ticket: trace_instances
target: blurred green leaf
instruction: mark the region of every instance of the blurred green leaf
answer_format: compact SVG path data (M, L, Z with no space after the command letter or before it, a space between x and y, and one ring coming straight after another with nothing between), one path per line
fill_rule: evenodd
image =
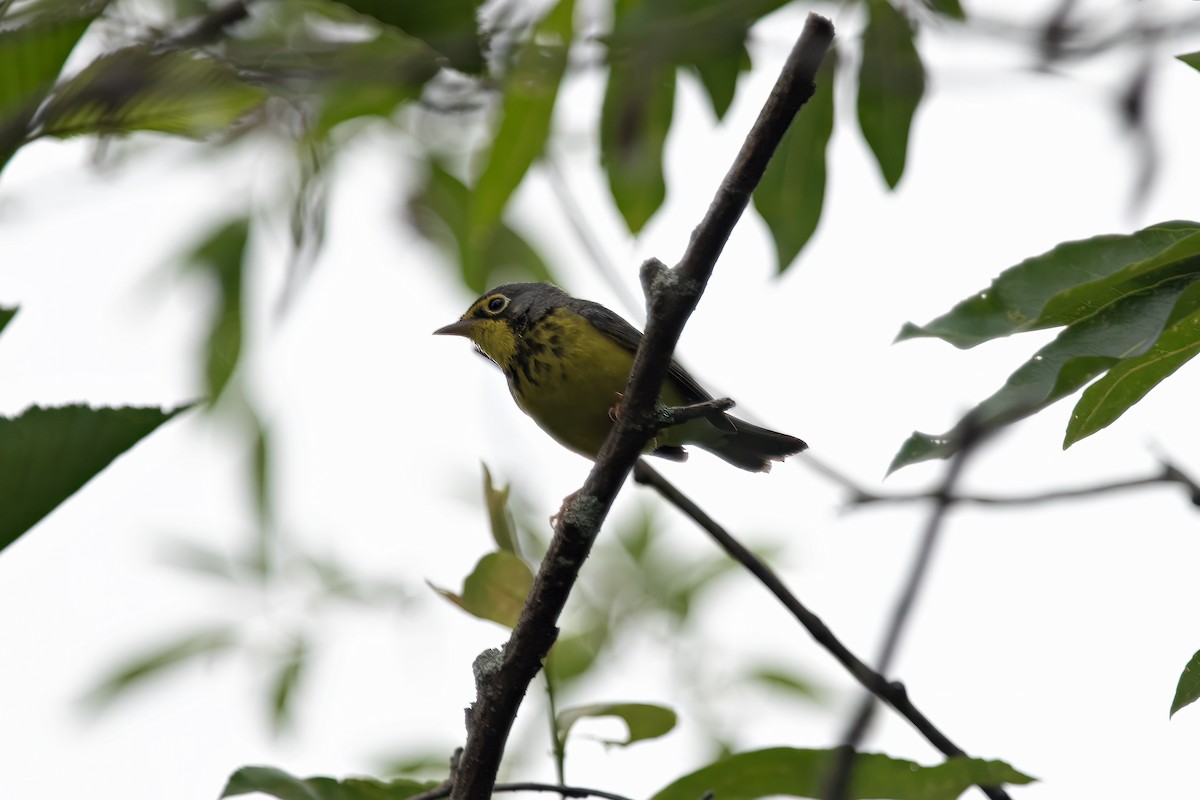
M268 524L272 516L270 484L271 478L271 454L269 434L263 422L257 414L253 414L253 441L252 480L255 504L259 519L260 527Z
M755 208L766 223L773 237L777 256L777 269L781 273L788 268L815 231L821 217L826 183L826 149L833 130L834 116L834 84L836 64L836 51L830 51L818 72L815 92L793 121L767 167L765 174L753 194Z
M663 151L672 120L675 92L675 65L661 52L610 43L608 80L601 110L600 133L601 162L607 176L612 196L631 233L637 234L664 201L666 189L662 163ZM627 0L617 4L614 31L633 26L626 15L636 18L641 9L653 6Z
M1144 354L1123 359L1111 368L1108 373L1085 390L1070 418L1064 442L1064 448L1108 426L1163 380L1200 352L1200 283L1193 283L1179 298L1161 335Z
M721 800L750 800L771 795L822 798L836 751L783 748L773 748L733 755L683 777L654 795L653 800L695 800L709 792ZM929 767L879 754L857 755L848 798L891 798L895 800L953 800L973 785L1025 784L1034 780L1002 762L957 757Z
M470 614L479 618L494 621L511 628L515 626L532 584L533 575L526 563L510 552L498 551L484 556L464 582L463 590L461 595L433 586L434 590Z
M195 246L188 259L190 265L207 271L214 278L218 293L217 310L210 328L207 347L206 372L209 404L215 403L225 388L236 367L240 357L243 335L242 304L242 285L246 247L249 234L249 219L243 216L218 225Z
M80 404L55 408L31 407L15 418L0 417L0 550L9 545L90 480L116 458L158 427L188 407L184 406L168 411L155 408L91 408Z
M610 633L606 624L602 621L581 632L577 632L559 636L552 647L546 661L546 669L554 685L560 687L588 673L594 664Z
M5 18L6 28L0 31L0 171L21 145L28 131L29 122L56 80L66 60L85 31L108 4L108 0L84 1L72 0L36 3L25 7L24 13L11 13Z
M1 334L9 322L14 318L18 311L18 307L8 308L4 307L0 307L0 332Z
M937 13L949 18L959 21L966 21L966 14L960 3L960 0L924 0L927 6Z
M749 72L752 66L750 56L743 39L729 54L714 54L710 57L695 62L694 68L709 99L717 120L723 119L735 98L738 79L743 72Z
M401 779L386 782L377 780L349 778L341 781L328 777L297 778L279 769L262 766L248 766L240 769L231 776L221 795L222 798L258 792L283 800L402 800L435 788L440 784L434 781L416 781Z
M821 699L821 693L813 682L807 678L798 674L792 670L775 666L762 666L751 671L747 676L748 680L758 683L764 686L779 690L803 699L815 701Z
M1015 333L1064 325L1086 316L1120 295L1167 276L1178 262L1200 252L1200 238L1191 238L1200 232L1200 222L1171 221L1155 224L1130 235L1106 235L1061 244L1049 251L1005 270L986 289L957 304L950 312L921 327L907 322L900 332L896 341L920 337L938 337L962 349Z
M558 0L537 25L517 56L514 66L504 82L500 124L492 140L490 154L471 195L471 237L488 236L499 220L511 196L533 163L541 154L550 131L558 89L566 68L568 52L573 38L574 0Z
M1177 59L1197 70L1200 70L1200 51L1176 56Z
M422 40L447 58L453 68L469 74L481 74L486 66L476 16L478 4L475 0L438 0L434 2L418 2L390 0L340 0L341 4Z
M868 0L869 19L863 40L858 96L858 118L863 135L875 156L888 186L894 188L903 176L912 119L924 92L924 70L913 40L914 32L908 19L886 0Z
M1175 695L1171 705L1170 716L1200 698L1200 651L1197 651L1185 667L1179 678Z
M553 281L552 276L545 262L533 247L515 231L502 222L480 236L472 236L469 215L470 194L466 186L437 163L432 162L426 182L409 199L410 216L417 231L428 239L441 245L457 258L464 285L476 293L481 293L490 287L508 280Z
M630 733L625 741L607 741L609 745L627 746L636 742L660 737L672 730L677 722L677 716L673 710L659 705L636 703L601 703L565 709L557 715L556 724L559 740L565 742L573 725L580 719L589 718L616 717L625 722Z
M222 625L188 634L178 639L156 647L141 655L134 658L114 672L89 693L89 701L99 704L110 702L133 687L172 668L182 665L197 658L226 651L236 646L238 641L234 631L230 626Z
M242 82L234 71L225 64L193 52L156 51L147 45L137 45L102 55L69 80L57 87L37 115L33 123L39 135L62 138L86 134L112 134L136 131L155 131L199 139L228 126L265 100L266 91Z
M493 538L500 550L519 556L513 520L508 508L508 503L511 487L508 485L498 488L494 485L491 474L487 466L483 463L483 489Z
M1120 296L1093 314L1067 326L1059 335L1011 375L1004 386L969 412L979 425L989 428L998 427L1025 417L1074 392L1121 360L1146 353L1160 335L1180 297L1200 275L1199 270L1193 274L1177 276L1147 288ZM902 446L889 468L889 472L919 461L950 456L957 450L958 442L950 433L936 436L915 432Z
M307 643L302 639L298 639L279 664L274 677L270 694L271 706L271 717L273 728L277 733L287 728L290 724L293 710L295 690L307 665L309 652Z

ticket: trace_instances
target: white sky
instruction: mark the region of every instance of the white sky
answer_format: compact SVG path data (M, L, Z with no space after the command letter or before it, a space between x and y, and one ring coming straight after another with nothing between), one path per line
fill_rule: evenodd
M264 146L215 162L185 144L138 138L118 151L150 149L99 173L88 168L88 142L40 143L22 150L0 180L0 303L22 307L0 341L0 413L13 414L32 403L177 404L201 392L199 356L211 299L202 281L180 275L174 257L219 216L251 205L276 220L255 242L254 331L246 378L276 437L279 522L285 536L371 576L402 580L412 599L388 613L334 605L313 618L320 653L303 687L296 731L274 739L261 714L263 661L238 656L199 663L145 685L100 715L85 714L79 701L98 678L133 653L212 621L240 620L257 648L280 644L279 628L303 619L305 594L292 585L265 596L190 576L161 557L180 538L228 550L248 541L254 518L245 492L246 440L220 420L194 414L163 427L0 556L0 798L210 799L239 765L268 762L302 775L372 772L385 754L449 752L462 738L462 709L473 697L470 660L507 634L436 599L422 581L455 588L490 543L477 484L481 459L543 519L582 481L590 464L556 446L514 408L498 374L459 341L428 336L470 301L447 266L397 220L411 174L402 137L381 130L358 141L338 164L327 246L310 281L284 319L274 317L287 236L274 192L288 156ZM1163 219L1197 218L1195 124L1200 75L1168 57L1200 45L1164 47L1151 107L1164 167L1144 207L1128 211L1134 161L1109 104L1109 83L1137 62L1113 57L1057 77L1028 71L1025 55L978 40L928 35L921 44L931 75L899 192L887 194L852 120L853 97L840 91L825 215L815 240L781 281L763 224L750 216L738 227L679 349L698 376L767 424L807 439L816 454L873 486L910 430L943 431L1036 349L1033 335L961 352L935 341L890 344L903 321L928 321L1011 265L1067 239L1132 230ZM1177 491L1161 488L1048 508L955 511L894 672L926 715L971 754L1002 759L1042 780L1013 797L1195 797L1200 710L1166 716L1180 670L1196 649L1196 513ZM668 656L689 651L706 666L717 713L742 747L833 745L858 695L847 678L752 580L735 574L705 597L703 635L676 641L664 630L647 630L564 703L628 700L669 703L682 711L681 728L661 741L608 751L585 735L616 733L612 725L582 723L568 759L569 782L643 797L701 764L699 722ZM871 657L926 513L914 507L843 512L840 492L802 464L752 476L702 454L659 468L752 546L778 551L774 563L792 587L860 656ZM668 154L668 201L638 242L627 241L605 195L588 130L602 87L595 74L567 84L560 113L570 143L560 152L573 187L632 288L643 257L676 260L803 21L791 10L757 31L756 65L725 124L717 129L694 81L683 78ZM1155 467L1155 448L1200 475L1200 433L1194 421L1200 374L1190 363L1107 431L1061 452L1070 400L1026 422L977 457L965 480L973 490L1011 494L1145 474ZM566 288L620 308L572 238L545 182L536 175L517 197L513 216L545 250ZM791 665L831 690L826 706L791 704L726 683L741 668L764 660ZM886 713L867 747L931 764L939 757L901 720ZM533 687L514 740L544 748L541 689ZM660 532L685 561L713 548L686 523ZM938 479L941 464L902 470L885 488L916 490ZM678 517L632 486L618 502L618 520L647 503L672 522ZM525 760L516 777L550 779L550 758ZM844 39L855 34L855 19L834 15Z

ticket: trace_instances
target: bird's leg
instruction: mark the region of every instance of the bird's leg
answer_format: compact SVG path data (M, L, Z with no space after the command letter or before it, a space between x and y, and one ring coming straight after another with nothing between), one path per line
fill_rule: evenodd
M613 406L608 411L608 415L611 421L616 422L620 409L621 402L623 398L623 394L620 392L614 392L615 398Z

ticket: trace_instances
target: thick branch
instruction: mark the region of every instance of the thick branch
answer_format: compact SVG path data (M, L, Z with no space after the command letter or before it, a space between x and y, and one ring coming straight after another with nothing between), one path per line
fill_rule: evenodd
M872 669L847 648L817 616L799 601L769 567L755 556L698 506L642 459L634 468L635 480L651 487L693 520L712 537L725 552L759 580L827 651L866 689L893 708L913 725L931 744L948 757L966 756L965 752L946 736L910 702L903 684L889 681L880 673ZM997 787L982 787L992 800L1007 800L1007 793Z
M519 620L503 651L487 651L476 662L477 699L467 713L467 738L451 796L452 800L474 800L489 796L508 735L522 698L557 636L556 623L584 561L618 491L652 433L654 407L678 337L711 274L721 250L793 116L812 93L815 74L834 36L831 22L812 13L769 98L676 269L660 271L648 297L648 323L615 424L582 488L565 504L557 519L556 530Z

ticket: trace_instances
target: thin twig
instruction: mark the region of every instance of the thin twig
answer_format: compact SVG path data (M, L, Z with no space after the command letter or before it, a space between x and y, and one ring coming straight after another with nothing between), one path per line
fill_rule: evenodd
M634 480L651 487L694 521L712 537L722 549L761 582L801 624L859 683L893 708L908 721L936 748L948 757L963 757L967 754L943 733L910 702L903 684L889 680L863 662L840 641L819 617L802 604L775 573L698 506L644 461L640 460L634 468ZM994 800L1007 800L1008 796L1004 789L987 787L983 790Z
M194 47L209 43L223 36L229 27L249 17L248 3L252 0L231 0L213 8L206 14L194 20L180 32L164 40L162 44L169 47Z
M956 435L958 445L947 469L941 485L933 497L934 502L913 563L903 589L894 608L881 651L876 663L876 669L884 674L890 671L892 661L926 575L947 513L954 501L953 494L967 459L975 451L983 432L969 415L960 426ZM868 693L862 700L843 738L828 779L825 796L829 800L847 800L858 749L864 739L873 719L876 702L875 694Z
M1165 461L1159 471L1147 476L1106 482L1084 487L1053 490L1023 495L1005 495L954 494L951 498L953 503L998 506L1012 506L1033 505L1088 497L1132 489L1164 484L1178 484L1186 490L1191 501L1200 506L1200 484L1172 464ZM849 490L851 496L848 502L852 506L862 506L875 504L897 504L927 501L937 496L937 491L902 494L875 493L825 464L817 464L818 470Z
M649 319L614 426L581 489L565 502L555 524L555 533L540 567L518 621L504 650L486 650L474 663L478 697L467 713L467 741L451 795L454 800L477 800L490 795L510 729L522 699L557 637L556 623L585 560L616 495L652 433L654 408L676 343L688 316L698 301L726 241L794 115L812 93L814 77L833 39L833 24L818 15L811 14L770 95L676 269L660 271L648 295Z
M731 398L718 398L684 406L664 407L657 410L655 424L659 430L679 425L698 418L711 418L715 413L724 412L734 407L735 403Z

